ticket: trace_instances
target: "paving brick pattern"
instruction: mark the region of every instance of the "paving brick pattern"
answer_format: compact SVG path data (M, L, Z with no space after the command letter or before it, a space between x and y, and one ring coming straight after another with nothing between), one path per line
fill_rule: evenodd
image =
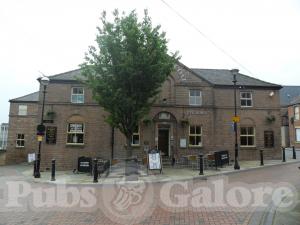
M153 211L149 217L133 219L124 223L124 220L115 218L106 214L102 208L104 207L99 196L97 207L94 211L84 212L76 212L71 210L43 211L36 211L28 210L24 212L0 212L0 225L103 225L119 224L117 222L124 224L159 225L249 225L253 219L253 213L256 209L240 210L231 207L205 208L201 208L196 210L192 207L171 209L161 205L159 197L157 193L161 189L162 183L157 183L153 185L155 195L154 196L152 208ZM300 175L298 167L300 164L292 164L271 168L267 168L260 170L239 173L228 175L229 182L234 182L241 181L251 183L258 183L263 181L268 182L289 182L292 184L300 184ZM0 186L4 181L13 180L24 180L24 176L20 172L15 170L10 167L0 167ZM189 193L190 189L203 185L208 181L198 180L194 180L193 185L189 186L189 190L183 191L182 187L174 188L174 192L180 193L180 190L185 193ZM33 183L33 187L49 188L52 185L47 184ZM101 185L92 187L97 187L97 194L100 194ZM30 197L25 200L30 202ZM81 187L75 185L72 187Z

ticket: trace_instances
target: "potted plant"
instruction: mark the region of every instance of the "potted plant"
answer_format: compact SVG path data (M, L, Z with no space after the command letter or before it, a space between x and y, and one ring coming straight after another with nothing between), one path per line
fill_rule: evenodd
M274 115L268 115L266 118L266 122L270 124L274 122L275 122L276 119Z
M183 118L183 119L180 120L181 126L184 127L188 125L189 125L189 123L188 119Z
M56 114L54 111L48 111L46 114L48 119L53 120L55 118Z

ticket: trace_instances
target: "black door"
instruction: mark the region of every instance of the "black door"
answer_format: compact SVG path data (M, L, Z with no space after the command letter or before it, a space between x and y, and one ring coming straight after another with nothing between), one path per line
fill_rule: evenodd
M169 156L169 130L167 129L159 129L158 138L158 148L162 153L165 156Z

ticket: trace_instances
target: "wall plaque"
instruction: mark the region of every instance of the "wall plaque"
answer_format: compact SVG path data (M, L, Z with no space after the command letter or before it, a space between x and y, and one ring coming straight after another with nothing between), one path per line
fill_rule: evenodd
M46 143L49 144L56 144L57 128L57 127L52 126L48 126L46 129Z

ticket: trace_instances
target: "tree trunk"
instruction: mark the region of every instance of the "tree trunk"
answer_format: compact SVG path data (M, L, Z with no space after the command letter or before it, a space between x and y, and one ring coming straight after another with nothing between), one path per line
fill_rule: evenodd
M126 149L125 147L126 151L126 158L128 159L132 158L132 152L133 154L132 150L131 141L131 136L129 139L127 136L126 141Z

